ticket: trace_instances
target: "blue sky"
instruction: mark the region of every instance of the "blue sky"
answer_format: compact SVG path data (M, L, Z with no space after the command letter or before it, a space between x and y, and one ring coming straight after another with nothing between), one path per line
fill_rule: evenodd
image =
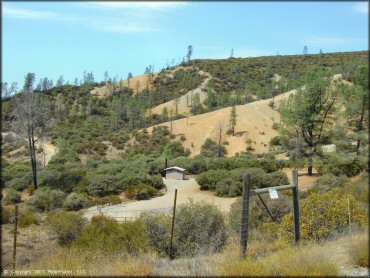
M92 71L97 81L101 81L106 70L111 76L126 79L128 72L138 75L143 73L146 66L155 64L155 70L159 70L174 59L176 63L186 55L188 45L192 45L194 50L193 58L208 58L217 59L229 57L231 49L234 49L234 57L241 57L274 55L301 54L304 46L307 45L309 53L318 53L321 48L325 52L334 52L368 50L368 2L362 2L172 2L16 2L2 2L2 80L8 82L18 82L21 88L26 72L35 72L37 81L43 77L53 78L54 83L61 74L72 83L76 77L81 80L84 71Z

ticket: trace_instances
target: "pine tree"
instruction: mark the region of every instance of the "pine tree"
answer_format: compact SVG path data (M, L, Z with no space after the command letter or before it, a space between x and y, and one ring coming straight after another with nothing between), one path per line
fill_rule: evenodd
M301 153L308 158L308 175L312 176L313 162L313 158L317 153L317 147L324 141L325 134L333 123L333 115L338 99L338 89L330 86L331 80L331 74L327 69L320 67L316 67L309 71L305 78L305 87L298 89L296 93L290 96L287 101L283 102L280 107L281 116L284 127L280 132L287 134L292 138L297 137L297 133L303 139L300 147Z
M231 109L230 118L229 120L232 133L233 136L235 136L235 127L237 123L237 119L236 108L234 104Z

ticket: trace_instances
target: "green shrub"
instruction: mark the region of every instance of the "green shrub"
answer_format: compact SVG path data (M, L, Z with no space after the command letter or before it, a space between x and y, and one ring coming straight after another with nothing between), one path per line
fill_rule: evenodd
M163 156L171 159L174 158L182 156L186 156L185 157L190 155L190 151L187 149L185 149L181 143L182 142L177 141L175 142L171 142L167 143L163 150Z
M275 123L272 124L272 129L277 130L279 128L279 124L275 122Z
M300 208L301 238L305 240L319 240L326 239L333 236L347 232L349 228L362 228L368 221L366 213L359 205L357 201L352 194L344 194L344 189L336 188L324 194L319 194L313 193L306 199L301 202ZM294 236L293 214L290 213L283 218L281 229L282 236L293 240ZM349 224L349 211L351 216L351 227ZM350 205L350 212L348 209L348 200Z
M39 186L44 187L46 186L55 189L59 189L64 192L68 193L72 192L85 177L86 173L85 169L82 168L80 164L68 164L68 166L64 165L49 165L40 171L38 176L39 180Z
M189 172L191 174L198 174L202 172L207 170L207 165L206 160L205 158L201 156L198 156L191 160L185 169L186 168Z
M137 185L142 183L150 185L157 189L160 189L164 187L163 178L159 175L150 176L150 175L142 173L131 173L127 170L120 173L117 177L121 184L119 187L123 190L131 186Z
M274 220L280 222L284 216L292 210L293 203L292 197L286 195L281 192L278 192L279 199L272 199L266 194L261 195L265 203L274 217ZM261 201L257 196L252 196L250 200L249 224L253 227L259 229L259 226L263 225L266 223L270 223L273 221L268 213L266 209ZM235 233L240 233L241 224L241 220L242 198L237 198L235 202L231 206L229 214L229 222L232 229ZM251 237L260 237L260 231L258 231L257 235L251 233ZM269 235L275 237L278 233L274 234Z
M354 176L358 174L367 167L367 157L355 156L350 156L346 157L345 155L332 154L326 156L322 159L317 162L317 168L319 175L328 174L332 174L336 176L346 175L348 177Z
M11 188L7 191L7 192L6 196L5 196L3 201L5 205L7 205L16 204L21 202L21 195L15 190Z
M174 257L193 256L221 251L227 241L226 226L222 213L214 206L203 202L199 203L194 203L190 202L179 207L176 217L174 229L173 251ZM145 231L149 239L151 246L160 254L165 255L169 255L169 241L171 222L171 216L160 213L153 214L145 213L141 217L145 227Z
M365 172L361 174L361 175L357 180L347 183L345 187L345 191L350 193L354 195L356 199L360 202L368 209L369 201L369 176L367 172Z
M72 243L78 236L81 232L86 222L85 218L80 214L76 212L54 211L56 212L50 212L47 217L47 222L52 233L54 233L57 238L60 245L70 246Z
M145 184L137 184L139 185L132 186L128 188L125 192L127 197L131 199L143 200L148 199L155 196L158 192L156 189L149 185Z
M171 218L166 214L162 212L155 213L141 213L140 219L144 224L144 231L151 247L155 250L158 254L167 256L170 252L170 246L169 242L171 227Z
M80 194L76 193L72 192L74 193L69 194L64 201L63 206L65 209L70 210L77 211L85 207L87 201L86 197Z
M73 246L79 249L103 252L111 254L121 252L127 252L133 254L148 250L148 241L144 232L143 234L144 228L143 223L139 220L121 223L121 224L112 218L101 216L95 216L91 219L91 223L87 224L73 244Z
M29 163L25 164L26 163L16 162L14 164L8 165L2 169L2 179L5 181L9 181L14 178L20 175L22 176L27 173L29 173L30 175L31 169Z
M242 183L239 181L235 180L231 178L225 178L227 179L223 179L217 182L216 187L216 192L217 196L221 196L232 197L240 196L242 192Z
M177 250L175 250L175 255L184 256L192 256L216 252L220 252L223 248L227 241L226 224L223 216L216 206L202 202L195 203L189 202L191 203L184 204L179 207L175 224L177 228L177 235L175 239L177 243Z
M210 170L202 173L197 176L196 180L200 186L201 190L217 190L218 196L236 196L241 195L241 183L243 179L245 173L249 173L251 176L251 188L261 188L282 185L288 184L289 181L285 173L279 172L265 173L262 169L258 168L252 168L246 169L242 168L238 168L231 171L223 170ZM233 192L229 194L228 187ZM225 179L229 180L222 182L221 181ZM232 179L236 182L231 182ZM217 182L219 184L217 187Z
M277 136L276 136L272 138L271 139L269 143L270 146L272 147L277 146L281 146L282 144L281 137Z
M203 190L214 190L216 187L217 182L228 177L229 175L229 171L219 169L221 170L210 170L206 172L199 174L196 178L197 183L200 185L200 189Z
M251 188L262 188L275 186L288 184L289 182L287 175L283 172L279 172L267 173L262 170L263 169L257 168L250 168L245 171L245 172L250 174L251 184Z
M313 190L322 193L324 193L334 188L338 187L342 187L350 181L346 176L342 175L340 176L336 176L332 174L325 174L323 175L318 177L313 188L309 190L311 191Z
M35 212L28 210L24 210L20 212L19 225L19 226L23 228L32 225L37 225L40 221L39 217L37 216Z
M86 190L89 195L98 196L103 196L115 194L119 192L118 186L114 177L112 177L105 175L99 174L94 175L90 176L90 182L88 186L87 185Z
M207 138L205 142L201 147L201 151L200 154L205 157L220 157L224 156L227 152L225 147L221 145L220 147L216 142L215 142L208 138Z
M16 177L12 179L8 182L7 183L8 186L18 191L22 191L28 187L32 182L32 176L30 172L25 172L27 173L17 175Z
M101 197L97 198L89 199L86 205L87 207L92 206L108 204L117 204L121 203L121 200L119 196L115 195L111 195L109 196Z
M14 207L3 207L2 205L1 210L1 224L5 224L12 223L14 220Z
M27 204L31 209L35 209L39 211L48 211L63 207L64 198L65 200L65 195L62 191L58 190L53 190L47 187L43 187L41 188L40 188L35 191L33 196L28 200Z

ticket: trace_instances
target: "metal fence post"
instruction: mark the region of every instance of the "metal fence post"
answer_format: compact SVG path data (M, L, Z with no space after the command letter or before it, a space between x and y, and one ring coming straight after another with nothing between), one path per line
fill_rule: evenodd
M299 203L298 184L298 169L297 171L296 169L292 171L293 185L295 185L292 190L293 194L293 198L294 218L294 224L295 240L296 244L299 240L300 238L300 222Z
M16 253L17 237L17 233L18 215L18 206L19 205L15 204L15 216L14 229L14 233L13 250L13 271L17 270L16 269Z
M248 235L248 230L249 210L249 205L250 185L250 175L251 174L247 173L244 175L243 182L243 187L242 208L242 217L241 222L242 220L241 227L241 254L244 259L246 256L247 247Z
M175 189L174 205L173 209L172 224L171 230L170 247L170 259L173 260L173 239L174 229L174 225L176 209L177 192L177 189Z

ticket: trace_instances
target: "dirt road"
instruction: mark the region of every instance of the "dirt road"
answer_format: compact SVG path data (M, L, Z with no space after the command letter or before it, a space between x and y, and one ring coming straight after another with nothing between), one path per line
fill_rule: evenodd
M108 206L101 208L101 211L104 215L113 217L120 221L124 221L125 219L131 219L139 217L141 212L146 211L159 211L168 212L172 210L173 206L175 188L178 188L177 197L177 206L187 202L191 199L195 202L202 201L202 200L215 205L222 211L229 211L230 205L234 202L236 198L223 198L215 196L214 192L206 191L201 191L196 181L192 178L188 180L179 180L163 179L167 189L166 195L148 200L138 201L123 204ZM85 216L90 219L92 216L100 213L98 208L95 206L86 210Z

